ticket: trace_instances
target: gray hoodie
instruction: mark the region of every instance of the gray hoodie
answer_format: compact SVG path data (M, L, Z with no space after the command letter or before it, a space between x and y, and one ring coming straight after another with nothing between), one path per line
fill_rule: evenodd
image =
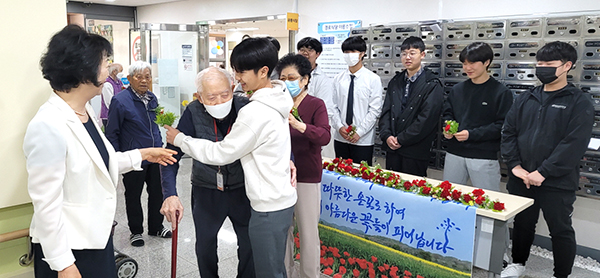
M177 135L174 141L174 145L180 147L183 151L202 163L217 165L227 165L240 158L244 172L246 192L253 209L260 212L276 211L288 208L294 205L297 199L296 190L291 185L289 162L291 154L291 145L288 118L289 113L293 106L293 101L284 83L278 80L270 81L274 88L264 88L254 92L250 98L250 103L240 109L238 116L229 134L222 142L212 142L208 140L192 138L181 133Z

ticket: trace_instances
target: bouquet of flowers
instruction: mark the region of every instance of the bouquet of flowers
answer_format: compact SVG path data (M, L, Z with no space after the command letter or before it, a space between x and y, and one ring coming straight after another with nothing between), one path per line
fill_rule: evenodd
M175 116L175 114L171 112L165 112L164 107L163 107L159 105L158 107L153 110L156 114L156 118L155 123L160 127L167 125L172 126L174 122L178 117L179 116Z
M346 128L346 132L347 132L349 137L352 137L356 132L356 127L351 125L350 125Z
M298 109L295 107L293 107L290 112L294 117L297 120L302 123L303 123L303 122L300 116L299 117Z
M453 120L446 120L445 122L444 133L451 134L456 134L458 131L459 123Z

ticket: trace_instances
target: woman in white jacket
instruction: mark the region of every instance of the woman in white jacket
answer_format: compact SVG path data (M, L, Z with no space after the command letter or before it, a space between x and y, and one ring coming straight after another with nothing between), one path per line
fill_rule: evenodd
M152 148L116 153L99 128L95 114L88 102L93 97L101 93L102 85L108 74L108 56L113 55L110 43L99 35L89 34L80 27L70 24L51 38L47 51L40 61L44 78L48 80L54 91L46 103L42 105L28 126L23 145L27 161L28 181L28 190L34 206L34 211L30 232L34 246L34 269L36 277L116 277L111 231L116 208L116 189L119 173L141 169L142 159L166 165L174 162L173 151L160 148Z

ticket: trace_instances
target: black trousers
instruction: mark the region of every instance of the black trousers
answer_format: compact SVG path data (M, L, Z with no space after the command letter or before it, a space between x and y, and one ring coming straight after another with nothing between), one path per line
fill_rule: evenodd
M554 262L554 276L558 278L565 278L571 273L576 253L576 243L575 232L572 226L572 214L574 210L573 205L576 199L575 192L562 190L551 190L545 189L543 183L541 187L532 186L528 190L520 179L510 175L507 184L507 188L510 194L526 197L534 199L534 204L515 216L512 238L513 245L512 250L512 254L513 262L525 265L530 253L530 248L534 239L540 209L542 210L544 218L548 226L550 232Z
M373 145L369 146L359 146L337 141L334 141L334 148L336 157L341 157L345 159L349 158L353 160L354 163L361 163L361 161L367 161L368 165L372 165L373 151L374 147Z
M105 248L100 250L98 249L72 250L75 260L75 264L79 271L82 277L99 278L117 278L117 274L114 253L112 237L111 235ZM50 268L47 262L43 261L44 255L40 244L33 244L34 258L34 276L37 278L54 278L58 277L58 273Z
M203 278L218 278L217 234L222 225L226 217L229 217L237 237L238 245L237 255L239 260L238 265L238 278L255 278L255 271L248 229L251 212L250 202L247 198L245 188L243 187L228 191L222 191L196 186L192 186L192 212L195 226L196 240L196 253L200 276Z
M159 164L154 163L142 166L143 171L132 171L123 175L123 181L125 189L125 195L126 209L129 229L132 234L143 234L143 223L144 217L140 198L144 187L144 183L146 183L146 190L148 194L148 234L155 234L163 229L163 216L160 212L163 200Z
M417 176L426 177L429 164L429 160L420 160L416 159L408 158L396 153L391 151L386 151L386 169Z

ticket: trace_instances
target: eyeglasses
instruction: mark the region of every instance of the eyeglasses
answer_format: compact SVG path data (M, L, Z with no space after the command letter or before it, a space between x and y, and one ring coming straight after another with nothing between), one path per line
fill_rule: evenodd
M144 76L142 75L134 75L133 78L139 81L144 80L150 80L153 78L149 75Z
M301 76L297 75L289 75L287 76L283 76L279 79L282 81L293 81L297 80L301 78Z
M317 51L313 50L315 49L309 48L304 47L300 49L299 48L298 53L309 54Z
M415 57L421 54L421 53L417 51L413 51L407 52L409 51L404 51L402 52L401 53L401 57L405 57L409 56L411 57Z

